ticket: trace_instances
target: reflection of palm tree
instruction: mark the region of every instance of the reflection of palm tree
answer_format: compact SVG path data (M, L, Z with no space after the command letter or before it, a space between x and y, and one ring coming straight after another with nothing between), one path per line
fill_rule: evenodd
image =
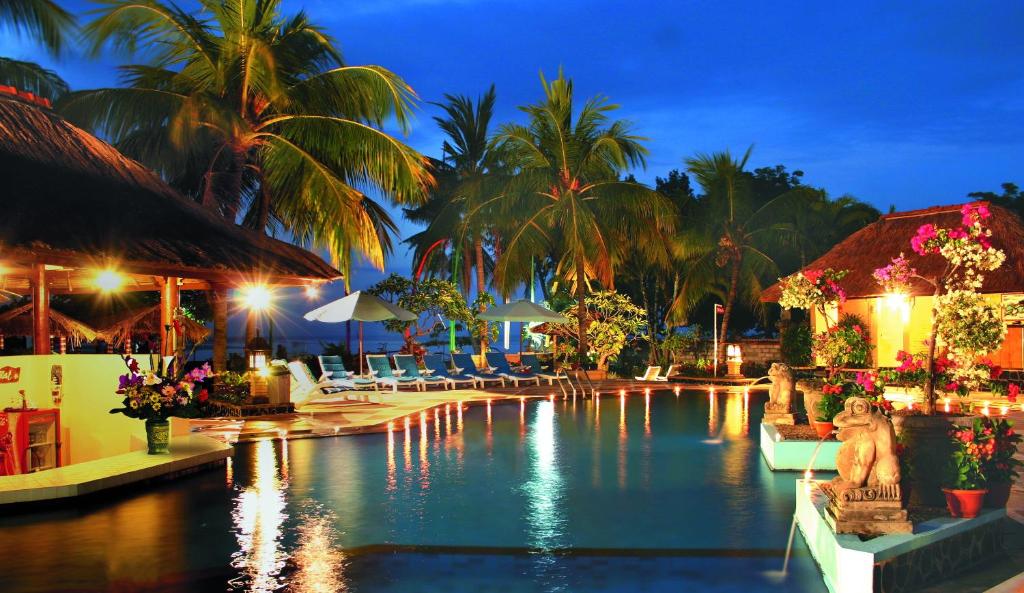
M676 246L679 255L685 262L685 279L673 307L676 319L686 316L702 299L713 295L722 299L724 304L719 343L723 349L734 304L740 292L753 307L757 307L763 279L770 274L777 274L777 266L765 248L780 245L794 234L792 224L779 222L777 213L798 202L811 189L800 187L786 192L760 206L755 201L750 182L750 176L744 169L751 153L749 149L738 162L728 151L697 156L687 160L688 172L695 177L704 190L698 210L701 220L679 239Z
M3 0L0 4L0 28L6 28L40 43L52 54L58 54L63 48L66 37L75 25L74 17L51 0ZM68 91L68 84L53 72L34 63L0 57L0 84L12 86L52 100L58 98Z
M376 66L345 66L331 39L299 13L288 18L279 13L280 0L244 0L230 3L202 0L199 16L158 0L111 0L84 30L95 53L107 44L131 51L143 46L152 50L150 63L123 67L128 86L73 93L60 106L70 117L104 133L125 152L162 172L177 185L232 220L241 214L246 225L259 230L282 228L302 243L330 250L334 262L348 272L353 251L381 267L396 227L382 207L363 193L371 187L400 202L420 202L431 182L424 158L380 128L391 117L405 130L415 96L409 86L391 72Z
M618 180L618 175L629 166L643 165L647 151L642 138L632 134L628 123L622 120L609 121L609 113L618 107L599 96L587 100L578 114L573 111L573 84L561 74L550 83L541 77L545 98L541 102L521 108L530 117L527 125L509 124L502 126L494 141L517 173L509 185L510 211L517 219L518 229L506 239L506 249L497 266L496 278L507 286L528 277L532 258L545 256L553 247L559 254L557 271L565 278L575 282L579 324L579 354L581 363L587 354L585 300L587 277L595 278L608 287L613 287L614 267L631 250L643 251L663 242L661 238L674 228L676 212L671 203L657 192L637 183Z

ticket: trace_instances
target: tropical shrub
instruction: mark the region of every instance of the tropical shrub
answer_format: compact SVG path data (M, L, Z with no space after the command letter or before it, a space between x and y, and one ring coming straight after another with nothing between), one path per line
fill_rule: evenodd
M817 403L815 410L815 420L819 422L832 422L835 416L843 411L846 399L841 387L837 393L835 390L827 390L823 388L823 394Z
M599 291L588 294L585 300L587 314L590 318L587 328L588 357L596 364L598 369L607 370L609 360L617 356L627 345L647 338L641 332L646 327L647 319L646 311L632 303L629 298L614 291ZM563 312L569 323L559 324L564 332L573 332L578 326L577 309L573 308ZM567 352L573 352L571 343L566 346Z
M439 332L441 326L437 322L438 315L452 323L473 324L476 318L474 312L470 310L455 284L449 281L433 278L418 283L394 273L387 278L370 287L367 291L417 315L417 321L388 320L383 322L387 330L402 333L405 344L404 349L409 352L419 351L418 339Z
M995 419L987 417L981 417L974 420L981 432L976 432L978 440L984 443L987 449L989 442L993 443L991 454L983 463L982 470L988 483L1010 483L1018 476L1018 469L1023 463L1015 458L1022 437L1013 430L1013 422L1005 419Z
M842 318L838 324L815 336L812 349L815 356L821 359L826 367L833 370L844 367L864 367L869 365L871 349L870 339L868 333L863 324L856 316L847 315Z
M975 418L971 427L954 427L949 431L950 440L953 450L948 462L944 484L947 488L965 490L975 490L985 488L987 481L984 472L985 465L990 462L994 455L996 444L994 438L986 438L985 427L980 418Z
M807 324L791 324L782 331L780 338L780 348L783 361L793 366L810 366L812 358L812 348L813 340L810 328Z

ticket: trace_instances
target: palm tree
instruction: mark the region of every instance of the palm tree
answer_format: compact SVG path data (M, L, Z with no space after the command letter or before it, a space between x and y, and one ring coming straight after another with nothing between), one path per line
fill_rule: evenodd
M258 230L285 230L301 244L329 250L334 263L347 274L354 252L381 268L396 227L384 209L364 193L373 188L399 203L419 203L432 182L425 158L381 129L390 118L405 132L416 97L409 85L381 66L345 66L330 37L299 13L285 17L280 12L280 0L200 1L201 11L191 12L161 0L109 0L84 30L94 53L108 45L131 52L147 47L148 63L122 67L127 88L108 88L72 93L59 106L71 118L101 132L126 153L156 169L208 207Z
M52 54L57 55L62 51L66 38L75 26L74 16L50 0L4 0L0 5L0 28L6 28L40 43ZM35 63L0 57L0 84L7 85L53 100L68 92L68 84L55 73Z
M752 147L737 162L728 151L711 154L701 154L686 160L687 169L705 191L699 201L700 221L678 237L673 245L684 266L684 280L673 307L673 318L683 319L706 297L715 296L723 300L724 306L718 347L723 348L737 296L743 296L752 308L758 309L763 280L777 276L779 268L768 252L773 251L795 235L792 224L780 221L780 215L807 198L813 189L801 186L785 192L763 204L758 204L751 189L751 176L745 169Z
M506 288L526 278L533 258L546 256L551 250L558 254L557 273L574 284L579 317L579 354L581 366L587 351L585 301L588 278L595 278L605 287L613 288L615 266L629 251L656 252L665 235L674 231L677 211L666 198L639 183L618 180L627 167L644 166L647 152L642 137L633 134L627 121L608 118L619 107L600 95L587 100L577 114L574 110L573 84L562 72L550 83L541 75L545 98L537 104L520 107L530 118L527 125L503 124L493 141L516 173L507 188L506 212L516 216L518 229L505 238L505 250L496 267L496 279Z

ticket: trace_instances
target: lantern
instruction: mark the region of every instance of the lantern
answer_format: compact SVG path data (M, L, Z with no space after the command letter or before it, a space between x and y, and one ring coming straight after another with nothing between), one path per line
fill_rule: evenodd
M270 344L263 338L259 334L258 329L256 334L246 345L245 349L248 362L248 370L257 372L267 367L268 362L270 355Z

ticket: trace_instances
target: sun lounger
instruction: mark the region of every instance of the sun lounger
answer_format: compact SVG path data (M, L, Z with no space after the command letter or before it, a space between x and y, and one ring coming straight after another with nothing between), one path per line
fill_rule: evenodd
M448 366L444 361L442 354L424 355L424 364L431 375L443 378L452 389L456 388L461 384L463 385L468 384L472 387L476 387L477 383L476 379L468 375L450 372Z
M478 370L470 354L462 353L451 353L453 365L458 373L463 373L475 379L479 387L484 387L488 383L498 383L503 387L505 384L505 378L490 372L482 372Z
M386 355L366 355L366 361L377 384L391 387L393 392L397 392L399 385L410 386L415 386L418 390L423 386L415 378L409 377L400 377L393 371L387 359Z
M504 354L491 352L484 355L487 361L489 366L494 369L496 373L510 381L518 388L520 382L532 382L540 386L540 378L531 372L519 372L513 371L507 359Z
M670 377L675 374L675 369L679 366L674 364L669 366L664 375L657 376L654 380L664 382L669 380Z
M334 355L320 355L318 359L321 369L321 376L319 382L324 383L331 383L336 386L343 386L352 389L376 389L376 383L371 379L360 377L346 370L341 357Z
M639 381L657 381L661 370L661 366L648 366L646 372L641 376L636 376L635 379Z
M431 385L439 385L445 388L448 388L448 382L443 377L422 373L414 356L409 354L397 354L393 356L396 368L403 371L403 378L414 378L419 382L418 386L425 388Z
M554 381L560 381L570 379L567 375L561 373L556 370L549 372L544 371L539 359L536 354L530 354L524 353L519 357L523 366L528 368L538 377L543 380L548 380L549 385L553 385Z

